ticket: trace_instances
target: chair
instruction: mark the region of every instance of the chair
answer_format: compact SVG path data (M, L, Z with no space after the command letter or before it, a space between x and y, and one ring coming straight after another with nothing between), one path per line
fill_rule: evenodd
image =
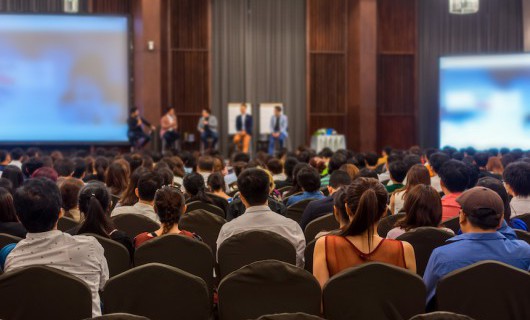
M136 251L134 257L135 266L139 266L151 263L159 263L175 267L201 278L206 283L209 294L213 296L213 281L214 259L210 248L203 242L184 236L173 234L168 234L163 236L154 238L142 244Z
M323 231L330 231L338 229L340 226L335 217L333 213L329 213L310 222L306 227L304 231L305 238L307 243L315 239L317 234Z
M447 240L453 236L452 234L434 227L421 227L405 233L397 238L397 240L405 241L411 244L414 249L416 263L417 275L423 276L426 267L433 250L441 246L445 245Z
M0 250L8 244L17 243L21 240L22 240L21 238L8 234L0 233Z
M100 243L104 250L104 255L107 261L108 266L109 270L109 276L112 277L128 270L131 266L131 258L129 252L125 246L111 239L102 237L102 236L94 234L84 234L93 237Z
M405 213L399 213L385 217L381 219L378 226L377 231L380 237L386 238L387 235L390 230L394 228L397 221L405 217Z
M261 316L256 320L325 320L322 318L317 316L311 315L304 313L280 313L282 314L277 314Z
M515 217L523 221L528 225L526 226L530 226L530 213L525 213L527 214L520 215Z
M439 312L434 312L425 314L417 315L411 318L410 320L473 320L472 318L465 315L458 314L450 312L446 312L438 311Z
M78 226L78 222L71 218L62 216L58 221L57 225L57 229L63 232L65 232Z
M292 188L292 186L287 186L277 189L280 193L281 194L282 194Z
M514 230L516 234L520 241L521 240L522 240L530 244L530 233L522 230L514 229Z
M211 305L207 287L204 281L198 277L176 268L156 263L152 263L132 269L112 278L107 282L103 294L103 302L105 314L124 312L143 316L153 319L161 320L178 318L183 319L209 319L211 312Z
M187 213L181 216L179 223L179 228L195 233L201 237L201 238L210 248L215 258L217 251L217 244L216 244L218 236L222 227L226 222L223 218L202 209L198 209Z
M129 237L133 239L139 234L145 232L152 232L157 230L161 227L159 224L147 217L136 214L121 214L115 216L111 218L116 228L126 233Z
M290 218L299 223L303 214L304 211L308 204L315 199L305 199L291 205L291 206L287 207L286 216L288 218Z
M452 230L457 235L460 230L459 217L455 217L442 222L442 226Z
M319 283L311 274L290 264L274 260L267 260L250 264L232 273L222 280L219 287L219 320L235 320L254 319L263 315L279 313L291 313L302 312L319 316L320 312L321 291Z
M130 314L124 313L112 313L114 314L109 314L98 317L92 318L86 320L150 320L147 318L142 316L138 316Z
M43 266L33 266L6 273L0 279L0 319L15 319L19 320L34 319L49 319L60 320L83 319L92 317L92 296L90 288L81 280L74 276L54 268ZM59 302L65 307L58 307Z
M356 267L350 268L332 277L323 288L323 308L325 318L331 320L354 319L408 319L413 316L425 312L426 288L421 278L407 270L393 266L380 263L368 263Z
M523 271L511 266L495 261L483 261L450 273L438 282L436 292L437 310L454 312L467 315L473 318L484 320L505 319L517 320L530 319L530 276L527 271Z
M313 273L313 259L314 251L317 239L315 239L310 242L306 244L306 247L304 253L305 267L304 269L311 273Z
M296 251L292 243L283 237L271 231L253 230L240 233L230 237L222 243L218 250L218 260L219 274L221 279L236 270L244 266L257 261L273 259L289 263L296 265Z
M211 213L221 217L224 219L226 218L226 214L223 209L211 204L202 202L200 201L194 201L187 204L187 208L186 213L201 209L205 210Z

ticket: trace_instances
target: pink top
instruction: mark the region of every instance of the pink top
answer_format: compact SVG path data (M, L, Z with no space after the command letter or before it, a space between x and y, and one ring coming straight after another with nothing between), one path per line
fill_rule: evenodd
M463 193L459 192L461 193L453 193L446 195L441 199L442 205L442 222L446 221L447 220L458 216L460 211L461 207L456 201L456 199Z

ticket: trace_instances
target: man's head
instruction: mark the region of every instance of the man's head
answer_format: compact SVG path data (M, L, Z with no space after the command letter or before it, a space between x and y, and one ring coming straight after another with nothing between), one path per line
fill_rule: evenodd
M284 165L284 169L285 173L288 178L294 178L293 175L294 169L299 162L296 157L288 157L285 161Z
M267 163L267 169L274 175L281 174L283 171L283 166L280 160L278 159L272 158L274 159L270 159Z
M15 149L11 150L11 156L12 160L22 161L21 160L24 155L24 153L23 149L19 148L13 148Z
M487 231L495 232L500 227L503 217L504 205L500 196L495 192L490 189L483 187L476 187L466 191L460 196L456 200L462 208L460 212L460 224L463 233Z
M365 163L366 167L373 168L376 166L379 158L377 154L375 153L367 153L365 156Z
M332 173L330 177L328 188L329 194L331 195L337 191L340 187L349 185L353 182L348 172L340 170L337 170Z
M513 196L517 196L526 197L530 196L530 164L522 161L518 161L510 164L506 167L503 173L503 177L506 187L507 191Z
M10 153L5 150L0 150L0 164L3 165L8 165L11 160Z
M306 192L313 192L318 191L321 185L320 177L316 169L309 167L302 168L297 174L297 181L299 186Z
M480 153L476 153L473 157L473 161L474 160L477 166L477 167L485 169L486 166L488 162L490 156L489 153L483 152L478 152Z
M149 202L149 203L153 202L155 194L158 189L162 187L163 183L162 177L158 174L154 172L147 172L140 176L135 192L140 201Z
M282 107L280 106L275 106L274 109L274 115L278 117L279 116L282 114Z
M202 117L206 118L209 117L211 112L210 109L205 108L205 109L202 110Z
M75 164L72 160L68 158L63 158L65 159L59 159L55 161L54 168L57 173L58 173L59 177L68 177L72 176L75 170Z
M246 114L247 110L247 105L245 104L241 104L240 109L241 114Z
M203 156L199 158L198 163L198 171L203 172L213 172L214 166L214 161L213 157L209 156Z
M347 156L342 153L336 153L331 156L331 157L328 164L328 169L330 174L340 169L341 166L347 163Z
M242 172L239 176L237 181L238 189L240 192L241 199L247 208L248 207L262 205L266 205L268 197L270 190L270 182L268 174L264 170L258 169L247 169Z
M429 162L433 171L437 174L439 174L439 172L444 163L450 160L450 156L445 153L439 152L437 152L432 154L429 158Z
M137 117L139 115L138 108L134 107L133 106L130 110L130 116L133 117Z
M408 169L406 164L402 161L395 161L390 163L389 163L388 167L390 175L391 178L393 182L398 183L402 183L404 180L406 176Z
M469 178L470 172L467 166L462 161L454 160L448 160L443 164L438 173L440 177L442 187L445 193L454 193L463 192L468 186L469 182Z
M59 189L55 183L47 179L31 179L25 182L23 186L16 190L14 197L14 203L17 215L19 219L29 233L37 233L50 231L54 229L61 213L62 199Z

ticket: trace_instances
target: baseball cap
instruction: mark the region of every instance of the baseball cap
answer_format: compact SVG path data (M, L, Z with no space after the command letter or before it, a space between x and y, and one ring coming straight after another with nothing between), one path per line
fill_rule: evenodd
M474 214L477 210L482 209L490 209L494 211L498 215L502 215L504 211L504 204L501 198L497 193L490 189L483 187L475 187L466 191L456 199L456 202L460 204L465 214Z

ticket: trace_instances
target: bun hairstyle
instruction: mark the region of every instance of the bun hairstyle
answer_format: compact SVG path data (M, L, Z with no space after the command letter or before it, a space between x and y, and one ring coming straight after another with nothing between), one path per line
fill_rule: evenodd
M93 181L85 185L81 190L79 194L79 211L83 214L84 219L77 233L79 234L86 233L92 233L109 238L109 235L115 228L108 214L111 201L110 195L105 185L101 182L97 181Z
M388 193L385 188L378 180L371 178L357 178L352 184L348 186L345 192L346 208L349 214L353 216L351 222L341 233L342 236L355 236L368 232L368 243L370 248L372 246L373 226L377 224L387 210Z
M154 209L158 216L160 220L163 227L162 235L168 233L171 228L176 224L178 224L180 218L184 210L185 200L183 195L181 191L177 188L170 186L165 186L156 191L154 203Z

